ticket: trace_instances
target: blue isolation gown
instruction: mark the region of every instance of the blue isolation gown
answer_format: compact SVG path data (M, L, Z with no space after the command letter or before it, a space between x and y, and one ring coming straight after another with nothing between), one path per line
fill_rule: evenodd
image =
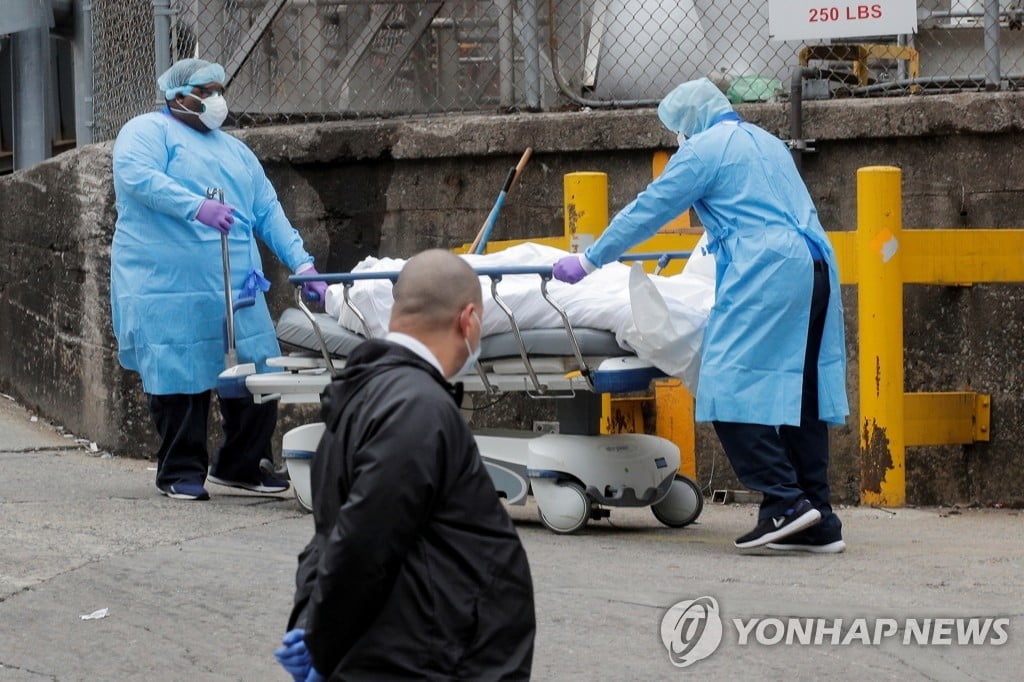
M799 426L801 416L802 379L813 279L811 248L816 249L828 266L830 295L818 364L819 419L832 423L843 423L849 411L847 399L844 324L836 257L788 149L780 140L755 125L740 121L719 91L709 82L693 89L694 104L682 120L686 138L662 174L617 215L585 255L594 265L603 266L652 234L687 207L694 207L708 235L709 249L716 257L716 297L704 338L696 401L696 420Z
M245 144L223 131L199 132L175 119L166 111L144 114L129 121L121 130L113 148L113 170L118 218L111 249L111 299L113 324L122 367L140 373L146 394L196 394L212 388L224 367L226 314L220 233L194 219L209 187L223 188L225 203L234 207L234 223L228 237L233 300L237 301L246 282L262 277L263 268L256 240L258 236L292 272L312 260L300 236L287 220L276 194L257 158ZM263 293L256 287L254 306L239 310L234 318L238 362L255 362L262 371L267 358L281 353Z

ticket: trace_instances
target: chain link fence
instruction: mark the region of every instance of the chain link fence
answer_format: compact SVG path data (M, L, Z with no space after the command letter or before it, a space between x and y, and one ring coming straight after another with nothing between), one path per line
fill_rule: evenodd
M93 74L92 98L93 118L93 136L96 141L112 139L124 123L134 116L152 109L155 103L154 7L150 2L124 2L120 0L93 0L92 14Z
M1024 81L1024 0L918 0L918 33L839 41L779 42L768 39L769 0L453 0L449 2L336 0L93 0L96 140L112 137L127 118L158 105L154 74L179 58L196 57L220 62L226 67L232 116L237 125L326 121L341 118L463 112L551 111L581 107L652 106L677 83L703 75L714 79L736 103L786 97L795 67L805 67L804 98L922 94L977 89L1012 89Z

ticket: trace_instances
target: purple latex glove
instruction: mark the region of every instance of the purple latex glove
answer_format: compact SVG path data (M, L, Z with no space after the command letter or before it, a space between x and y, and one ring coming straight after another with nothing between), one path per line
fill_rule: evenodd
M207 198L200 207L196 215L197 220L207 226L217 230L222 234L228 234L232 226L234 219L232 215L233 207Z
M560 259L554 264L552 272L554 278L563 282L574 284L583 279L588 273L580 261L583 256L577 254L564 257Z
M323 305L326 301L327 284L323 281L309 281L302 284L302 294L304 299L308 301L318 301ZM296 273L302 275L314 275L319 274L315 267L310 266Z

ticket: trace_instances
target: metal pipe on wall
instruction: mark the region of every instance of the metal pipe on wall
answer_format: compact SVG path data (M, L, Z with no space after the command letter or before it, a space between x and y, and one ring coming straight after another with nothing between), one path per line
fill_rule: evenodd
M14 128L13 141L13 166L15 170L29 167L41 162L51 155L52 142L48 123L51 119L47 106L47 91L50 67L50 45L49 28L44 26L20 31L12 36L13 74L14 78L13 117Z
M549 19L548 44L550 61L552 68L552 76L559 90L565 97L579 105L597 108L628 108L657 105L661 99L600 100L585 98L573 91L559 70L557 30L556 32L557 20L555 6L555 0L548 0Z
M818 69L806 67L795 67L791 75L790 92L790 113L789 122L790 126L788 143L794 163L798 172L802 174L802 159L804 152L813 150L808 148L806 142L803 138L802 123L802 110L803 78L820 78L820 73Z
M853 87L848 90L853 94L862 94L907 88L916 85L931 85L948 86L954 89L962 89L965 83L980 88L986 86L988 82L988 75L976 74L971 74L960 76L940 76L920 77L911 79L887 81L864 86ZM1007 80L1014 81L1024 79L1024 74L1006 74Z

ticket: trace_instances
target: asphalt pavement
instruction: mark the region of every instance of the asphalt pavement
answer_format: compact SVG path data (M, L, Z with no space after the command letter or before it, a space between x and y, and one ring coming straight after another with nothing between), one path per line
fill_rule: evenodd
M692 672L722 679L867 679L990 680L1015 678L1024 655L1024 534L1019 510L939 508L842 508L848 551L839 555L792 555L769 551L740 552L731 541L753 526L756 509L750 504L707 504L696 524L683 529L663 528L646 509L618 510L574 536L557 536L539 524L534 504L509 508L529 555L535 588L538 626L533 672L535 680L673 680ZM290 678L272 659L290 608L296 556L311 535L311 519L289 494L262 496L211 485L209 502L182 502L157 494L152 461L112 457L32 416L13 401L0 397L0 681L143 680L204 680L286 681Z

